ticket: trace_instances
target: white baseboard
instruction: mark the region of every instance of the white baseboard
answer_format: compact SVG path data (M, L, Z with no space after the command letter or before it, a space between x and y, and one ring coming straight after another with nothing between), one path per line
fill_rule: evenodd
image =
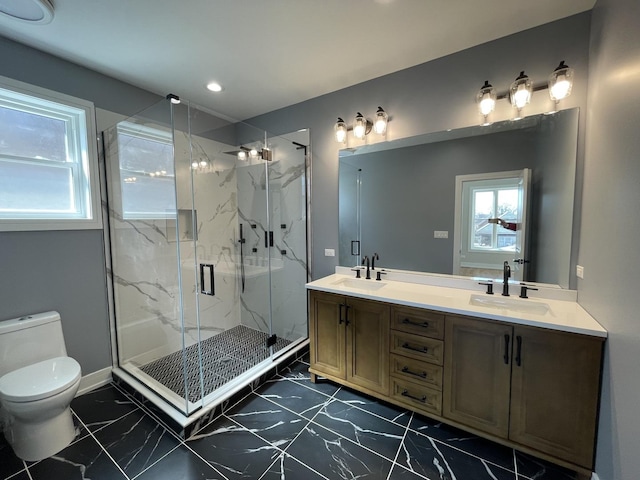
M86 375L81 378L80 385L76 397L96 388L100 387L109 383L112 381L112 367L106 367L106 368L96 371Z
M598 475L594 472L592 472L591 480L600 480Z

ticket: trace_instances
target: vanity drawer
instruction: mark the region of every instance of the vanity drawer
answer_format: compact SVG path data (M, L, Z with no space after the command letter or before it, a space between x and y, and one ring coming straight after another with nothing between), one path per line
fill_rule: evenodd
M390 373L395 376L406 380L425 385L438 390L442 390L442 367L422 361L413 359L399 355L391 354L390 363Z
M391 397L395 400L404 404L411 408L441 415L442 407L442 393L434 389L402 379L391 377Z
M444 339L444 314L427 310L401 306L393 306L391 312L391 328L401 331L439 339Z
M437 340L408 333L391 330L390 352L415 359L420 360L439 365L443 365L443 341Z

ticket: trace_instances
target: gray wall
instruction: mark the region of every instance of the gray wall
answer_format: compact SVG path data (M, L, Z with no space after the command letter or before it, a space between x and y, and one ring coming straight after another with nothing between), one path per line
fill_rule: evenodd
M640 477L640 375L637 368L640 363L640 319L638 311L638 273L640 269L640 255L638 251L638 239L640 235L640 160L640 3L636 0L599 0L594 8L591 38L588 112L583 209L579 263L585 267L585 279L578 282L579 301L609 332L606 352L596 469L601 480L632 480Z
M25 314L54 310L60 311L68 353L80 362L84 375L111 365L111 359L104 250L102 230L81 230L77 231L0 232L0 321ZM160 97L85 68L0 37L0 75L95 102L96 107L126 115L130 115L158 101Z
M275 133L283 133L305 127L310 127L313 159L312 169L312 277L317 278L333 273L339 257L324 257L324 248L338 248L338 150L342 147L334 141L333 128L337 117L341 115L350 125L357 110L371 118L380 104L392 117L386 138L390 140L426 133L479 124L481 120L474 102L475 95L486 78L500 91L505 91L522 69L536 82L545 82L550 73L563 58L575 70L576 80L572 95L562 104L564 108L586 106L590 13L584 13L522 32L426 63L248 120L251 123ZM527 109L527 113L542 113L552 109L546 92L540 92ZM580 186L582 178L584 108L581 108L577 179ZM492 119L496 121L511 118L513 112L505 100L501 100Z

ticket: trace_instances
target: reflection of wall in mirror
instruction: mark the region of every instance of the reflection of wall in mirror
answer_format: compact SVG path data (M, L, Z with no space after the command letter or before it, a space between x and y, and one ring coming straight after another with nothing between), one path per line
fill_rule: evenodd
M550 116L541 116L531 127L457 139L363 154L351 155L341 159L341 176L345 160L353 166L362 165L361 214L361 249L364 254L378 251L382 267L447 274L452 273L453 234L448 239L434 238L434 230L454 231L455 175L532 168L530 256L532 260L527 280L569 286L574 194L578 110L574 109ZM340 218L340 265L354 265L353 261L344 261L343 251L354 233L341 227L350 223Z

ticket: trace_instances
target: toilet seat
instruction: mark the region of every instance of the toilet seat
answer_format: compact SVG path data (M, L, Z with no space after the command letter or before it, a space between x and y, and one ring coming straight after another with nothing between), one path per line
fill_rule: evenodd
M81 378L81 367L75 359L68 357L57 357L49 359L9 372L0 378L0 398L7 401L19 403L39 400L53 396L67 389Z

